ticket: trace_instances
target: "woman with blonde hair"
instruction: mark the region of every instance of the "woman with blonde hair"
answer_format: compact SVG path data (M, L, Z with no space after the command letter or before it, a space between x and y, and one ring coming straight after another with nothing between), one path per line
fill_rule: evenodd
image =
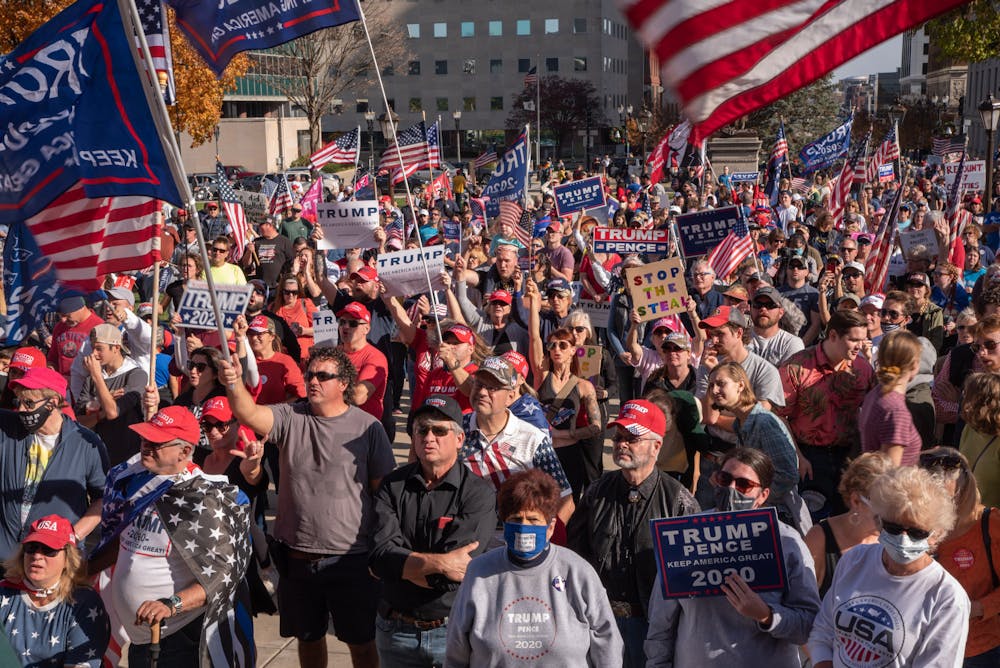
M861 407L859 422L862 450L866 452L879 451L887 454L896 466L916 464L922 443L921 438L906 403L906 391L908 383L915 377L919 369L922 345L916 336L905 330L900 329L885 335L878 347L877 386L870 390Z
M988 372L971 374L965 384L960 417L966 422L961 437L959 449L970 463L970 471L975 475L983 502L990 506L1000 506L1000 374Z

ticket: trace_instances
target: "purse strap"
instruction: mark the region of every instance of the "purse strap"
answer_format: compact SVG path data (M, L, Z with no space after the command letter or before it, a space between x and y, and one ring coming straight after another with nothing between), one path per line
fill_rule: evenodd
M990 507L986 507L982 513L981 520L982 533L986 552L987 559L992 579L993 589L996 590L1000 585L1000 579L997 574L994 563L991 546L991 541L989 525Z

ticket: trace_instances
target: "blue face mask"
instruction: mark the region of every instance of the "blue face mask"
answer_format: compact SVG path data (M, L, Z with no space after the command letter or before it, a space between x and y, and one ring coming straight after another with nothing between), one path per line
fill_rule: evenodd
M880 534L878 541L886 551L891 559L898 564L905 565L913 562L929 551L930 547L928 539L915 540L910 538L908 534L893 535L883 530Z
M802 247L798 248L792 249L795 255L797 256L801 256L803 255L805 250L804 247Z
M510 553L518 558L528 560L535 558L544 550L547 544L547 525L533 525L504 522L504 539Z

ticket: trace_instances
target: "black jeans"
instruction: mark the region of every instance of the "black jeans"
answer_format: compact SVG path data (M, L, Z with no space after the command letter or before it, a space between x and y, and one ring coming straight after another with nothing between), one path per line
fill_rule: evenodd
M200 637L205 615L201 615L187 624L177 632L162 638L160 644L160 652L156 668L188 668L198 665ZM128 664L130 668L144 668L150 665L149 644L143 645L130 644L128 652Z
M818 510L810 508L814 521L833 515L840 514L847 511L846 505L837 488L846 465L848 454L848 447L820 447L801 444L800 449L802 454L812 465L813 477L800 481L800 491L808 504L808 496L804 493L811 490L821 493L825 498L824 507Z

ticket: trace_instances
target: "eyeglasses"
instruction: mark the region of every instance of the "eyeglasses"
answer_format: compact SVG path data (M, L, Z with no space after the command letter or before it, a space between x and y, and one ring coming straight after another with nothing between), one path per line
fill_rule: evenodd
M332 380L341 378L340 374L321 371L308 371L304 373L304 378L307 382L316 379L321 382L326 382Z
M671 343L666 343L660 348L665 352L670 353L686 351L687 349L681 347Z
M500 385L489 385L485 384L477 378L474 381L473 391L486 390L490 395L502 390L509 390L511 388Z
M768 301L751 301L751 307L756 309L763 310L773 310L779 307L772 302Z
M40 404L48 401L48 398L44 398L34 400L23 398L16 398L12 401L14 409L23 408L29 411L33 410Z
M497 306L506 307L510 306L510 304L506 302L498 300L494 300L489 302L491 306Z
M903 317L902 313L896 310L887 309L883 308L880 313L882 318L890 318L894 320Z
M212 254L216 254L227 253L229 249L225 248L213 247L210 249Z
M761 483L744 477L736 477L729 473L723 470L717 470L713 475L713 481L717 486L725 488L731 486L735 483L736 490L742 494L747 494L754 489L762 487Z
M939 453L932 452L930 453L922 453L919 457L919 466L926 469L946 471L958 470L963 468L963 461L959 456L945 452Z
M46 557L52 558L58 555L62 550L49 547L39 542L34 541L24 544L23 549L25 554L33 555L39 553Z
M361 324L365 324L361 321L355 320L341 320L339 323L340 326L345 326L352 329L359 327Z
M564 350L568 349L573 346L570 342L562 340L557 341L552 341L548 342L546 346L548 350L556 350L554 349Z
M140 449L145 450L159 450L167 447L176 446L182 446L183 444L181 441L175 440L162 443L154 443L144 439L140 439Z
M424 438L429 433L433 433L436 437L440 438L448 435L452 431L451 427L439 425L422 425L415 430L415 432Z
M959 331L965 331L973 328L976 325L957 325L956 329Z
M645 439L640 436L634 435L628 432L616 432L612 438L612 442L617 443L626 443L630 445L634 445L644 440L653 440L651 439Z
M229 429L232 423L230 422L222 422L205 420L207 421L202 421L201 425L205 433L207 434L214 429L218 431L222 434L226 433Z
M588 332L588 328L584 326L573 326L569 328L574 332L577 333L584 333Z
M1000 341L986 339L982 342L977 342L970 345L970 349L977 354L984 349L989 352L993 352L1000 345Z
M931 532L927 530L913 527L908 527L882 519L881 522L882 527L887 533L897 536L906 533L911 539L918 540L922 540L926 539L930 536Z
M692 274L695 277L701 277L712 276L714 272L696 272Z
M190 372L196 370L200 373L202 373L207 369L209 365L205 362L196 362L189 360L187 364L187 367Z

